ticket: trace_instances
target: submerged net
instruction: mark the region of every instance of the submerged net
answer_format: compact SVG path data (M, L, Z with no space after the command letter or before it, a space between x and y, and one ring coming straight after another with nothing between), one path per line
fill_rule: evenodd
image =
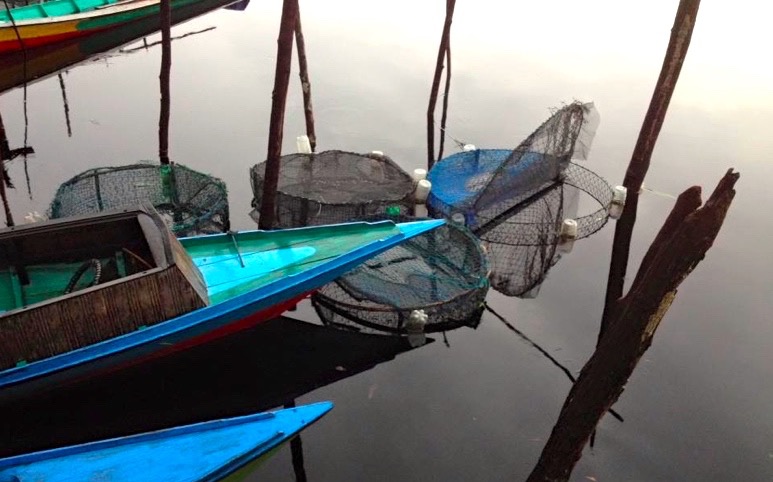
M601 229L608 220L608 212L612 199L612 191L606 181L591 171L571 162L564 173L562 182L555 183L542 190L536 195L522 202L476 232L486 247L491 267L491 284L494 289L508 296L528 296L536 294L536 290L544 280L550 268L560 259L561 226L564 219L574 219L577 223L577 239L587 237ZM580 210L591 213L578 216Z
M334 150L315 154L293 154L280 157L278 189L276 200L276 228L285 228L338 223L384 213L389 206L393 212L408 213L413 209L414 180L387 156L375 154L359 154ZM266 161L251 168L251 183L254 197L252 206L259 212L265 176Z
M475 231L559 180L572 159L587 159L598 122L598 116L592 104L583 104L575 102L558 110L514 150L485 149L461 152L442 159L431 170L428 177L433 186L426 204L431 215L449 218L463 216L466 225Z
M465 325L477 326L485 297L489 286L487 275L488 265L478 240L465 228L448 224L411 239L364 263L334 282L324 286L312 296L312 303L324 323L339 326L347 326L360 331L369 330L404 334L406 321L414 310L423 310L428 317L424 332L443 331Z
M49 218L59 218L94 213L112 209L136 206L143 203L151 203L162 216L169 227L178 237L223 232L229 229L229 209L225 184L220 179L193 170L181 165L134 164L125 166L97 168L86 171L60 185L49 208Z

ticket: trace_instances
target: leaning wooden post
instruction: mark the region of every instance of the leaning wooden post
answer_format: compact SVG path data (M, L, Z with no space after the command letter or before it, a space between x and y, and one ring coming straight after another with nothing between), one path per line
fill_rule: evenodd
M445 132L447 121L447 117L452 70L451 65L451 53L450 40L449 38L446 48L446 61L447 69L445 83L441 117L439 147L437 157L438 160L442 159L443 155L445 139Z
M261 198L261 204L259 222L259 229L272 229L275 223L276 199L283 132L284 114L291 67L293 35L298 20L298 0L284 0L279 34L277 42L278 46L277 57L268 142L268 148L263 191Z
M721 180L707 202L701 208L701 188L694 186L682 193L644 258L628 294L615 302L614 315L596 350L584 367L566 399L556 424L528 481L564 481L569 479L572 470L601 417L619 397L641 357L651 344L656 330L676 296L678 287L704 257L716 238L735 194L734 187L739 175L730 169Z
M72 137L72 132L69 111L70 113L69 105L66 92L66 89L63 77L61 73L59 73L58 76L59 83L63 101L64 111L66 123L66 126L68 137Z
M316 152L316 137L312 103L310 79L309 78L304 37L302 31L300 12L298 14L295 29L295 38L298 55L299 69L299 73L303 96L305 120L307 136L309 140L312 152Z
M437 58L436 65L427 113L427 137L428 143L427 147L428 161L428 169L431 169L435 162L434 145L434 115L443 67L443 63L450 37L450 31L455 5L455 0L446 0L446 15Z
M628 261L633 228L636 220L639 192L650 164L651 157L684 61L687 53L697 16L700 0L680 0L666 53L658 80L624 179L623 185L627 188L628 195L622 215L616 224L604 309L599 336L600 341L613 316L612 309L615 305L615 301L622 296Z
M159 123L159 157L161 165L168 165L170 161L169 158L169 133L170 111L170 85L171 61L171 0L161 0L160 5L160 16L162 39L162 44L161 67L159 76L160 84L160 93L161 97Z

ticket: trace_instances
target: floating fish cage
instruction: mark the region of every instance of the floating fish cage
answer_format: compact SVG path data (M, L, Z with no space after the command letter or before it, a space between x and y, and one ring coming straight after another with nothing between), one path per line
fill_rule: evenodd
M312 296L312 303L320 318L327 325L349 328L356 331L407 334L418 331L426 333L451 330L463 326L477 327L483 308L483 303L489 287L488 274L488 263L479 241L467 228L447 224L408 241L366 262L337 280L324 286ZM420 314L420 325L416 327L416 314ZM408 218L401 217L400 222Z
M571 162L563 173L560 182L553 183L490 222L476 232L486 248L491 266L491 284L494 289L506 295L528 297L534 295L550 269L560 259L561 253L570 250L573 242L591 235L601 229L608 220L613 198L613 190L602 177L577 164ZM572 228L570 233L563 227L568 224ZM580 211L587 213L580 216Z
M230 230L228 199L226 186L220 179L193 170L178 164L164 165L141 163L131 165L91 169L80 174L60 185L49 208L49 218L59 218L94 213L150 202L162 216L169 227L178 237L223 232Z
M388 207L393 214L407 214L412 213L414 184L413 178L384 154L362 154L333 150L314 154L293 154L280 157L280 161L275 224L277 228L285 228L338 223L385 213ZM266 161L251 168L251 183L254 197L252 205L259 213L265 176Z
M462 221L474 232L495 220L513 208L559 181L572 159L586 159L598 122L598 116L592 104L583 104L575 102L558 110L533 133L512 150L488 149L473 149L454 154L439 161L429 172L428 179L432 185L427 204L429 215Z

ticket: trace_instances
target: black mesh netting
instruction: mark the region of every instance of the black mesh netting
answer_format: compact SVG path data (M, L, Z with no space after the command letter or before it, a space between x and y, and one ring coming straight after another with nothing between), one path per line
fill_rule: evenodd
M355 329L402 333L407 319L414 310L423 310L428 317L424 332L444 331L464 325L477 326L489 284L487 276L488 264L478 241L466 228L448 224L411 239L364 263L334 282L324 286L312 296L312 303L323 322L339 326L349 326Z
M413 208L414 180L387 156L374 154L359 154L334 150L315 154L292 154L281 157L276 205L276 228L285 228L338 223L384 213L389 206L394 212L409 213ZM259 211L265 175L266 161L255 166L250 170L253 193L253 207Z
M494 289L508 296L527 296L534 293L544 280L550 268L560 259L561 225L565 219L574 219L577 223L577 239L587 237L602 228L608 219L608 210L612 200L612 190L606 182L591 171L571 162L566 169L561 181L549 186L505 213L476 232L486 247L491 267L491 284ZM592 212L578 217L578 210L583 210Z
M455 154L441 160L431 169L428 178L433 185L426 205L432 216L449 218L463 216L466 225L475 231L538 192L545 189L558 180L572 159L586 159L598 122L598 116L592 104L583 104L575 102L558 110L535 131L513 150L491 149L466 151Z
M181 237L202 234L224 232L229 229L229 210L225 185L221 180L177 164L169 165L159 165L150 163L91 169L80 174L60 185L49 208L49 217L58 218L93 213L111 209L134 206L144 203L151 203L159 212L176 235Z

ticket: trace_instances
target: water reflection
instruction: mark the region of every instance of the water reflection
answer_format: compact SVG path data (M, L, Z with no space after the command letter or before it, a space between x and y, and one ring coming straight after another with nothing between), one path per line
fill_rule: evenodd
M308 392L353 376L393 359L412 348L406 339L347 332L287 318L277 318L237 336L233 336L108 376L27 399L10 402L0 408L0 425L7 436L0 449L0 456L15 454L215 419L262 411L289 403Z

